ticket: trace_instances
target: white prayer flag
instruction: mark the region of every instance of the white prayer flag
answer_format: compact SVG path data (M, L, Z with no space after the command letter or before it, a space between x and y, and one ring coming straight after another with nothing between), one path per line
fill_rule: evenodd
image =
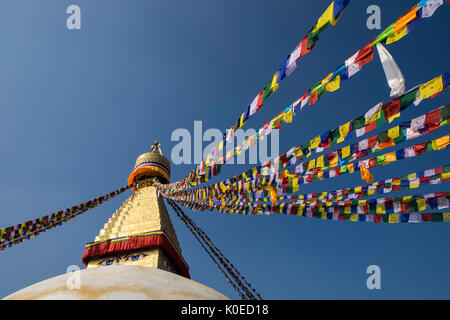
M376 46L380 59L388 84L391 89L390 97L398 97L403 94L404 94L405 90L405 80L398 66L393 58L389 52L383 47L381 43L378 43Z
M422 18L426 18L431 17L437 8L443 4L443 0L429 0L429 1L425 3L422 7Z

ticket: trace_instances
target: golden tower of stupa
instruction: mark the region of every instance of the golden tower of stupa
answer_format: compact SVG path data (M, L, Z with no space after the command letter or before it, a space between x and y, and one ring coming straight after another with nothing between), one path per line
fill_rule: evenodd
M155 141L150 151L139 156L128 179L128 184L133 186L133 194L128 197L100 231L94 242L87 243L82 261L88 268L65 274L37 283L11 294L4 299L216 299L228 299L227 297L212 289L190 279L189 268L182 255L180 245L163 199L158 195L155 183L170 183L170 163L163 154L159 144Z
M88 244L83 259L88 268L118 264L146 266L166 270L189 278L188 267L181 254L181 249L167 210L161 197L158 197L155 182L168 183L170 179L170 163L163 155L159 144L155 141L150 152L140 155L137 159L133 171L128 179L130 185L135 183L134 192L113 215L105 225L93 243Z

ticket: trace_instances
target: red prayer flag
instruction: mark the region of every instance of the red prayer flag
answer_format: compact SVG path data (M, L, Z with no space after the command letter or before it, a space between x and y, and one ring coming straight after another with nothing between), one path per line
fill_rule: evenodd
M385 118L386 119L388 119L400 112L401 106L400 98L397 98L383 105L382 108Z
M414 151L416 156L420 155L424 153L426 149L426 143L421 143L423 144L415 145L414 144L413 149Z
M441 109L437 109L427 114L425 120L425 124L427 128L427 133L436 129L440 126L441 114Z
M317 102L318 98L318 90L314 91L310 96L309 99L308 104L311 105Z
M263 103L262 96L263 98L263 91L262 89L258 96L257 106L257 110L255 111L257 111L262 107Z
M355 63L357 63L358 64L360 68L364 65L372 61L373 59L373 47L369 46L371 45L369 44L367 45L359 51L357 56L355 59Z
M309 49L307 48L308 36L306 35L301 42L301 50L300 57L304 56L306 54L312 50L314 46L314 45Z
M377 142L377 136L371 136L373 137L369 137L368 140L368 148L372 149L372 148L376 146Z
M375 129L376 129L376 123L375 121L366 126L365 127L364 133L367 133Z
M379 214L374 214L374 222L377 223L381 223L381 215Z

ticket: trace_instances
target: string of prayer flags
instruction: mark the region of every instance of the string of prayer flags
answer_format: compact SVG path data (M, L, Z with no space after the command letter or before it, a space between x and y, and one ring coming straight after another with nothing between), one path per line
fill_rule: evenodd
M275 205L267 204L263 204L253 205L249 204L241 205L233 205L221 208L217 208L219 212L227 214L262 215L282 214L300 216L325 220L344 220L356 222L394 223L407 222L411 223L426 222L450 222L450 212L422 212L428 208L440 210L449 208L449 193L445 192L415 196L408 196L397 198L382 198L366 200L352 201L337 204L329 203L325 205L307 206L303 204L291 203L284 203ZM178 201L179 204L198 211L199 207L186 204L185 201Z
M407 189L415 189L430 184L436 185L450 180L450 165L447 165L424 170L419 172L411 173L404 176L387 179L383 181L373 183L369 185L365 185L349 188L319 193L301 194L297 196L279 196L276 202L270 199L270 203L287 203L306 204L313 207L320 203L330 206L332 202L349 204L348 200L352 201L373 195L377 195L399 191ZM246 199L244 194L240 193L239 201L235 201L235 205L239 206L248 205L256 205L265 202L269 202L269 199L264 198L265 190L260 190L253 200ZM200 210L205 211L205 200L191 200L187 201L182 197L170 197L174 200L179 201L184 201L184 205L191 207L196 211ZM209 208L211 211L215 205L211 206L212 196L209 199L210 203ZM228 197L228 205L233 204ZM366 202L357 202L358 206ZM226 198L225 196L222 201Z
M0 229L0 250L13 246L22 242L26 239L29 239L49 229L53 228L73 219L78 215L82 214L91 209L109 200L133 187L135 185L128 185L128 186L120 188L103 196L94 199L66 209L42 217L5 228Z
M409 189L414 189L431 184L436 185L450 180L450 164L445 165L412 173L399 177L390 178L385 180L364 185L331 191L326 191L319 193L301 194L296 196L292 195L282 196L291 192L282 188L279 193L279 202L285 199L301 201L299 203L308 203L320 201L325 202L362 198L374 195L384 194ZM254 184L262 189L254 193L254 203L260 201L267 202L267 193L258 183Z

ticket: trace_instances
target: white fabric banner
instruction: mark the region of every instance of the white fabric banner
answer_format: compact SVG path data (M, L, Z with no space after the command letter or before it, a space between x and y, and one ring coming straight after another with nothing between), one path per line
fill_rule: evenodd
M391 89L390 97L398 97L405 93L405 80L398 66L393 58L389 52L379 43L376 46L380 59L388 84Z

